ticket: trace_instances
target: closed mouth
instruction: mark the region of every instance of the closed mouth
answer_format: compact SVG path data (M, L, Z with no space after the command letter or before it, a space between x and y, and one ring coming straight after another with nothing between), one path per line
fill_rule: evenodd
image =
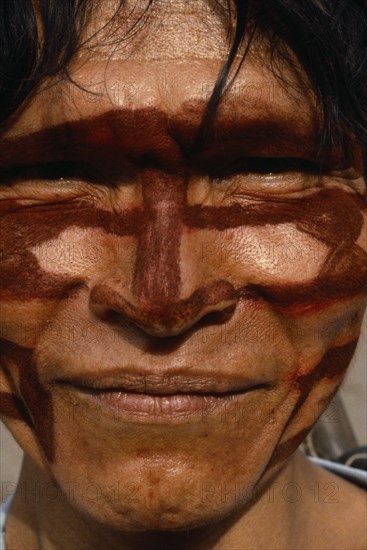
M83 400L87 400L90 404L98 405L108 412L113 412L115 417L148 421L183 419L192 416L201 417L234 403L244 394L263 389L271 389L272 384L230 376L205 376L188 372L178 374L170 372L160 373L130 371L120 369L107 373L97 373L56 380L54 383L75 393Z
M174 371L169 371L158 373L147 372L135 370L120 369L104 373L100 372L57 379L52 384L70 385L80 390L98 393L115 392L131 392L139 394L148 394L158 396L185 394L218 395L240 393L260 386L268 388L274 384L258 380L252 380L241 377L230 376L226 374L213 376L207 376L190 371L178 373Z

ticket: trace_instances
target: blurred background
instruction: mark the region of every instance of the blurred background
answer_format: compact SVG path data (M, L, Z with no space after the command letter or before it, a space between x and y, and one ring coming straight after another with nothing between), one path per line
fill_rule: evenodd
M362 333L357 350L347 375L339 392L356 438L358 445L362 446L367 444L367 314L364 320ZM22 451L12 437L2 422L0 422L0 471L1 497L1 503L6 498L6 494L13 485L17 481L22 458ZM324 413L322 421L329 417L337 420L336 408L332 403L329 415Z

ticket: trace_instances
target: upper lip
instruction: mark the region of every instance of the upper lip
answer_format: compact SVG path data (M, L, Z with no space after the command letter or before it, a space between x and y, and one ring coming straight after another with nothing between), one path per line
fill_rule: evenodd
M119 369L111 372L100 372L90 373L57 379L53 383L72 386L77 389L104 392L122 391L161 395L188 394L216 394L237 393L260 387L269 387L273 385L267 381L253 380L242 377L225 374L209 375L197 374L190 371L180 373L169 371L157 373L147 372L131 372Z

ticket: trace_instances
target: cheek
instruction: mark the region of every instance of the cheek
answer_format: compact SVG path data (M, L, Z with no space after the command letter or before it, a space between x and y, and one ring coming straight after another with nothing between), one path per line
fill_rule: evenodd
M334 300L329 303L320 303L316 302L310 303L302 309L292 307L288 308L282 307L276 310L289 336L294 344L300 358L299 362L301 370L308 369L310 364L317 364L321 354L331 348L343 346L358 338L360 333L363 317L367 302L367 298L359 295L349 299Z
M1 355L0 368L0 411L6 421L11 423L15 420L15 434L27 434L25 440L28 444L36 435L39 444L48 458L52 459L54 451L53 430L54 416L50 392L45 390L39 380L37 369L32 357L33 349L15 344L0 338ZM31 444L31 453L35 446ZM30 445L26 445L27 450Z
M63 277L65 281L74 278L82 277L86 280L94 280L106 276L118 268L122 278L130 278L133 272L137 246L135 237L127 236L109 235L101 228L89 228L71 227L65 229L55 238L47 240L30 249L43 273L53 276Z
M285 460L295 451L310 431L339 388L355 351L357 344L357 339L343 346L339 346L328 350L317 364L309 366L308 371L295 373L289 378L290 394L296 397L295 405L292 405L283 434L269 464L270 468Z
M100 209L79 199L52 204L42 203L25 206L14 200L1 200L0 205L0 232L2 236L0 244L0 270L1 274L0 299L26 301L32 299L48 300L65 298L74 289L81 285L87 276L92 276L120 262L126 267L130 266L134 239L138 227L142 227L142 217L140 208L131 208L119 214Z
M34 251L51 237L59 234L62 227L69 224L63 213L61 206L39 204L26 207L15 201L1 200L0 205L0 227L2 238L0 242L0 377L1 411L7 422L14 423L16 434L23 434L22 443L31 441L37 436L40 445L50 458L53 453L53 413L50 394L43 387L39 380L36 366L32 359L33 351L48 320L52 318L61 299L66 298L84 282L79 275L74 278L46 271ZM77 213L68 210L69 223L77 217ZM32 452L35 444L29 448L28 443L24 446Z
M44 204L34 205L26 207L17 203L17 201L3 201L1 205L3 210L7 202L6 212L0 216L0 228L3 236L1 244L1 277L0 296L1 300L26 302L32 299L60 299L69 291L81 282L80 280L68 281L58 275L46 274L40 265L34 251L40 245L54 236L58 236L60 232L77 218L77 212L68 210L65 214L61 205L53 206Z
M51 318L60 300L65 298L84 282L78 274L74 277L66 277L62 274L46 270L36 251L42 250L42 245L49 240L50 236L59 234L62 224L61 207L57 210L42 205L25 207L13 201L1 201L0 206L4 209L7 202L7 211L0 216L0 227L2 231L0 263L0 300L1 336L6 339L22 346L34 346L45 322ZM55 247L45 253L49 266L56 265L60 262L60 254L66 256L65 243L61 243L60 248Z
M318 276L328 255L328 247L317 239L302 232L293 224L279 224L275 226L255 227L241 227L234 229L229 229L222 233L215 233L203 230L199 243L204 268L208 273L218 271L225 272L230 279L238 286L249 285L255 285L260 289L271 285L284 286L309 284ZM182 248L192 249L195 245L189 235L183 238Z
M366 206L366 211L362 212L362 219L363 221L361 229L360 234L355 244L363 250L367 252L367 208Z

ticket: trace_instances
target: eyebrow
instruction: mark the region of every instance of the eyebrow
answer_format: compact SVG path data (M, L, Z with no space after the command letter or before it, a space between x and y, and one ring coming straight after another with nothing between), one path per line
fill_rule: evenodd
M170 152L172 161L180 163L183 151L188 151L195 140L207 102L200 100L185 103L180 112L173 114L152 107L134 110L130 109L113 109L98 116L76 120L67 121L45 128L0 141L0 163L2 167L31 164L34 159L41 157L43 162L52 162L64 160L66 156L85 156L90 157L90 153L111 155L124 153L129 157L137 158L141 155L152 154L163 155L166 150ZM297 120L297 114L290 110L282 113L274 110L269 113L266 109L238 108L239 98L234 105L226 104L224 109L214 117L210 133L205 142L205 148L227 146L232 142L242 142L253 148L257 146L261 148L266 143L280 152L285 149L287 154L298 153L301 147L312 156L315 150L318 137L317 125L314 120ZM21 152L21 160L15 159Z

